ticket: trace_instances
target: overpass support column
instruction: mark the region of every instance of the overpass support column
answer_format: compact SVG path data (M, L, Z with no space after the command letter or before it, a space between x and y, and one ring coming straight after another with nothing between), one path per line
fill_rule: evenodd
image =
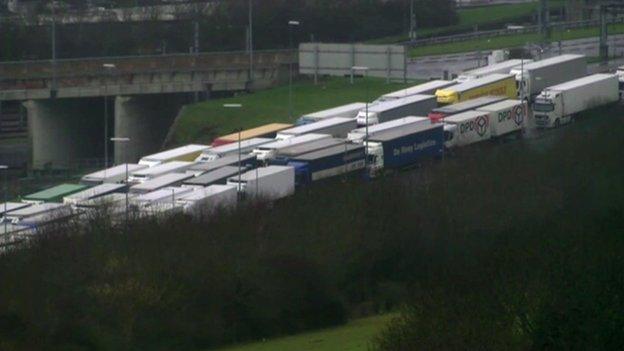
M102 120L93 114L100 110L98 99L57 99L55 100L29 100L23 103L28 113L29 135L32 153L32 168L37 169L52 168L59 169L80 166L81 162L92 162L103 157L103 142L100 137L102 129Z
M160 95L122 96L115 97L115 137L128 137L132 140L127 143L115 143L114 147L115 163L136 163L144 155L160 151L163 142L180 108L189 100L189 96L184 94L164 94Z

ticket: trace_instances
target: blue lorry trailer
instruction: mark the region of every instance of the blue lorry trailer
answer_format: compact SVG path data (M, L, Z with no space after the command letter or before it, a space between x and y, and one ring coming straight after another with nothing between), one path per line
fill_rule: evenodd
M433 123L431 124L420 124L414 127L400 130L394 130L378 134L370 138L366 144L368 148L370 175L374 176L385 169L397 169L406 167L417 163L424 159L430 158L441 157L444 151L444 135L443 124Z
M319 180L349 173L365 169L365 150L363 145L359 144L344 143L344 144L297 156L291 159L288 165L295 168L295 182L297 186L306 185Z

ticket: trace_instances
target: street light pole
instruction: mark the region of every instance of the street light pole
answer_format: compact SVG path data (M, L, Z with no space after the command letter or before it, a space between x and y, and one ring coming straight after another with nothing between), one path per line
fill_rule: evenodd
M241 165L241 137L242 127L236 128L236 132L238 132L238 184L237 193L240 197L241 181L241 174L242 170ZM229 104L224 104L223 107L228 108L242 108L242 104L236 103L231 103Z
M4 212L3 217L6 217L7 213L7 205L8 179L8 175L7 175L9 166L5 165L0 165L0 171L1 169L4 173L4 185L3 189L4 193ZM3 220L4 226L4 230L3 235L7 235L7 225L6 220Z
M109 141L108 132L108 102L109 86L108 81L105 86L106 90L104 96L104 157L105 169L109 167L108 154L108 139ZM111 72L117 66L114 64L106 63L102 65L102 66L106 72Z
M353 66L351 69L353 76L353 72L360 71L364 72L365 88L365 92L366 96L365 103L365 137L364 141L365 149L365 166L368 165L368 135L369 117L368 113L369 99L369 88L368 83L367 74L369 70L369 67L363 66Z
M125 181L127 189L126 188L125 197L125 229L127 233L129 215L129 196L128 198L129 184L128 164L129 163L125 162ZM127 144L130 140L130 138L126 137L114 137L110 139L113 142L117 142L124 143L124 150L127 154Z
M289 62L289 101L288 112L289 120L292 120L293 116L292 95L292 91L293 69L292 58ZM288 22L289 34L289 46L291 50L294 50L293 44L292 31L292 27L301 25L299 21L292 20Z
M249 74L250 88L253 88L254 75L253 54L253 5L252 0L249 0L248 5L248 29L249 33L248 34L249 56Z
M51 5L52 17L51 35L52 47L52 79L50 92L51 98L56 98L57 94L57 70L56 39L56 14L55 9L56 5L56 1L53 1Z

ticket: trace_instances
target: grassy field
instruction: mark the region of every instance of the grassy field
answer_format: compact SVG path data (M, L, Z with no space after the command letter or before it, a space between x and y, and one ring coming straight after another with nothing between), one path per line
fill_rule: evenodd
M291 351L295 350L300 351L332 351L336 350L347 351L364 351L368 349L368 345L372 337L381 331L385 325L395 314L388 314L386 315L378 316L355 320L350 322L343 326L312 332L260 342L253 343L221 349L218 351Z
M478 7L462 9L457 10L458 18L458 23L452 26L436 28L422 28L417 31L418 37L427 37L435 35L443 35L446 33L452 33L470 31L474 30L475 26L478 28L481 26L493 23L513 23L533 14L537 10L538 2L533 3L511 4ZM409 40L406 35L398 35L396 36L382 38L369 41L369 43L379 43L377 44L397 42ZM551 8L559 7L565 2L561 0L549 2Z
M523 34L517 35L502 36L493 38L473 40L454 43L431 45L414 48L410 52L410 56L413 57L448 54L480 50L489 50L516 47L522 46L528 43L540 42L541 38L539 34ZM584 38L595 37L599 35L599 29L597 27L564 31L554 31L551 36L551 40L554 42L561 40L571 40ZM624 24L609 25L609 34L619 34L624 33Z
M179 144L193 142L209 142L217 136L230 133L238 127L249 128L272 122L292 122L302 114L353 102L371 100L385 93L404 88L406 84L396 83L387 83L382 79L357 79L353 85L346 78L333 78L320 81L317 86L310 81L297 82L293 86L293 117L289 118L288 107L288 86L283 86L250 94L244 94L231 98L216 99L201 103L188 106L179 120L175 128L171 144ZM227 108L222 105L229 103L239 103L244 105L240 108Z

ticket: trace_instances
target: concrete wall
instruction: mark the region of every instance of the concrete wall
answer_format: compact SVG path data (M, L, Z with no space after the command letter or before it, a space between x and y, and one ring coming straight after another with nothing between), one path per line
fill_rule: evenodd
M120 96L115 99L115 120L114 137L127 137L131 139L129 143L116 143L114 147L115 163L129 162L135 164L142 156L159 151L166 136L179 110L184 104L189 102L190 96L182 94L168 94L164 95L132 96L134 97Z
M27 110L29 123L29 137L32 153L32 167L36 169L51 168L63 168L74 167L79 163L103 157L103 124L103 104L101 99L90 99L29 100L23 103Z

